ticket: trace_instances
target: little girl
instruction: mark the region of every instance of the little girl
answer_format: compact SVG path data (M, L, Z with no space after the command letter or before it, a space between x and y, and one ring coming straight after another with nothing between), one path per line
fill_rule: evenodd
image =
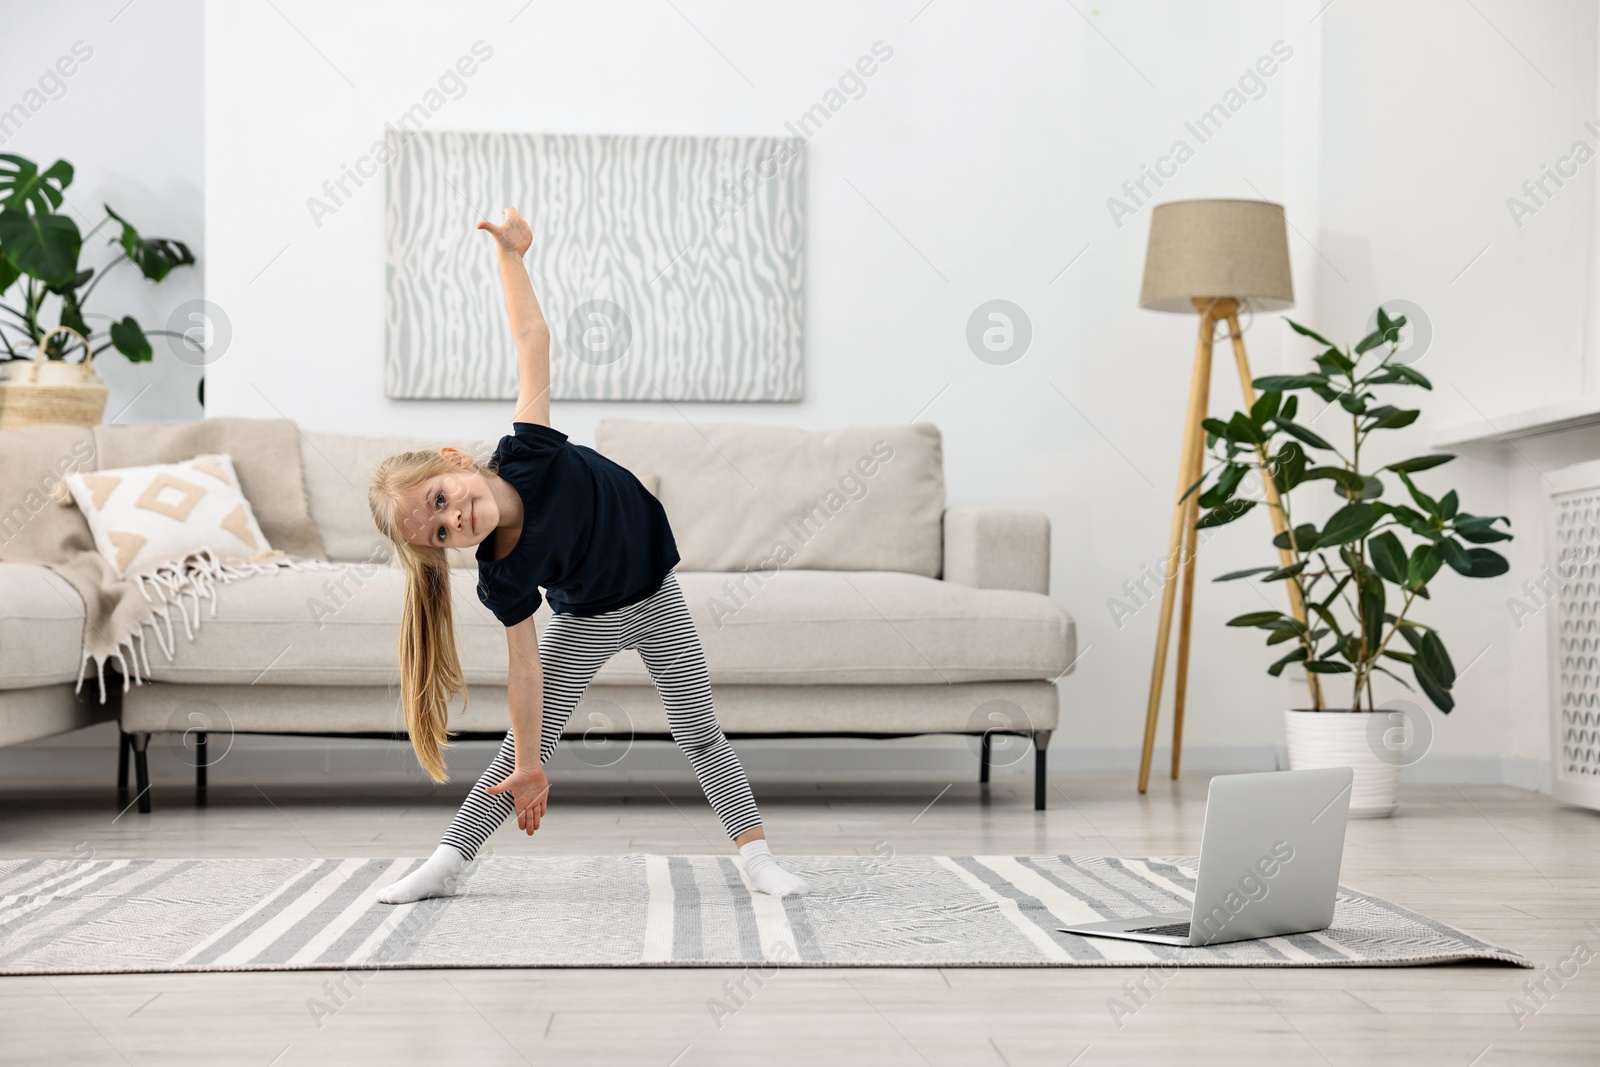
M600 667L619 649L636 648L663 700L673 738L690 761L707 798L743 857L745 873L757 891L779 896L806 892L807 884L773 859L743 767L716 720L703 650L673 569L680 557L662 505L629 471L549 426L549 332L522 260L533 240L529 226L513 208L505 208L503 224L477 223L496 239L499 270L519 361L519 395L511 430L484 466L450 446L389 456L374 471L368 497L377 528L393 543L407 575L399 649L404 714L415 753L430 777L443 782L449 699L466 688L454 641L446 548L477 546L479 598L505 626L510 654L507 687L511 726L495 758L461 806L432 857L410 875L382 889L377 898L392 905L455 893L457 877L491 832L515 809L519 828L532 835L545 814L550 786L542 765L551 757L570 715ZM532 615L541 603L540 586L546 589L554 614L543 636L536 634Z

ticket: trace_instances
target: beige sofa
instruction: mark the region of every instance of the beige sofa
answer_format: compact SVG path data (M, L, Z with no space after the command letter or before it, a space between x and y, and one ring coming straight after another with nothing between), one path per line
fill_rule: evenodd
M826 433L739 424L660 423L613 419L597 427L596 449L632 469L663 500L682 556L677 573L704 643L720 721L731 738L817 736L878 738L930 734L981 735L980 779L988 779L989 734L1030 735L1035 747L1035 807L1044 808L1046 749L1058 721L1057 685L1076 657L1074 621L1048 596L1049 522L1038 512L946 508L940 436L933 424L854 428ZM403 579L366 512L366 478L376 460L403 447L438 447L439 439L306 433L301 448L309 510L337 571L284 570L221 584L192 641L179 636L172 661L151 648L151 681L110 693L137 769L141 812L151 808L145 748L154 733L301 734L403 738L395 647ZM40 566L5 564L0 573L0 728L11 714L35 724L5 736L14 741L80 725L103 712L70 691L78 670L82 615L71 589ZM452 582L458 641L472 702L454 724L465 738L504 733L507 652L503 628L477 599L472 559L460 553ZM604 666L566 731L650 739L669 737L663 710L639 658L629 650ZM497 439L454 444L485 455ZM197 800L203 804L205 757L197 771Z
M81 654L84 625L83 603L71 585L44 566L0 561L0 747L65 733L116 717L116 704L100 701L92 670L81 692L74 692Z

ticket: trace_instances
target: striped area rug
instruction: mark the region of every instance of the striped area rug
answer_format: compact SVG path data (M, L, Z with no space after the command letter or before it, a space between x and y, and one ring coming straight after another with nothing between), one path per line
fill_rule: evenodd
M460 896L395 907L376 902L372 891L417 867L417 859L221 859L58 861L33 859L0 861L0 975L356 968L728 966L767 965L834 967L933 966L1386 966L1482 959L1530 966L1522 956L1378 898L1341 887L1333 926L1325 931L1199 949L1080 937L1055 930L1060 923L1188 909L1194 885L1194 860L1051 856L793 856L785 863L811 881L810 895L777 899L752 892L733 856L628 854L599 856L490 857L468 866Z

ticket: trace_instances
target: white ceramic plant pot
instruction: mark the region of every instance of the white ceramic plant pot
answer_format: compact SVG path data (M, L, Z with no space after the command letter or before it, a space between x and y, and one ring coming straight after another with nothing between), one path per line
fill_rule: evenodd
M1390 816L1398 806L1399 762L1382 759L1370 741L1371 713L1330 710L1321 711L1285 710L1285 720L1290 767L1294 770L1349 766L1354 773L1349 809L1350 818L1381 818Z

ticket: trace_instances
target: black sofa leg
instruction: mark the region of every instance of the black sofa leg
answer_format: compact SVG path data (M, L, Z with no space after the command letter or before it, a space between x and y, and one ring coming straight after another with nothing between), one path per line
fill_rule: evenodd
M1047 750L1052 731L1044 730L1032 733L1035 751L1034 810L1039 811L1046 810L1047 764Z
M208 750L207 733L203 731L196 731L196 757L195 804L196 808L206 806L207 800L207 782Z
M122 677L114 667L96 679L96 696L89 699L98 699L103 705L110 718L118 724L119 742L117 781L118 807L126 807L129 771L129 760L132 749L132 737L123 730L121 724L123 697L121 685Z
M137 800L138 810L141 814L151 813L150 779L147 756L147 748L150 734L144 733L137 733L130 736L134 752L135 785L139 792Z
M119 803L126 804L131 746L131 740L130 735L119 730L120 737L117 782L117 786L119 797Z
M991 749L991 733L985 732L981 738L980 765L980 773L979 780L980 784L988 783L990 779Z

